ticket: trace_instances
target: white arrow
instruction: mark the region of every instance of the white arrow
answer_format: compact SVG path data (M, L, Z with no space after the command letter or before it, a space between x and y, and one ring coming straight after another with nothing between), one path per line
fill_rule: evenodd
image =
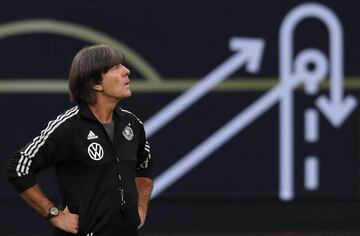
M191 151L158 176L156 176L152 198L154 198L195 167L203 161L224 144L240 132L273 106L278 100L282 98L283 93L287 91L292 90L301 82L301 78L294 78L294 79L280 83L259 98L252 104L243 111L237 115L222 127Z
M246 65L246 70L251 73L255 73L259 70L265 42L261 39L253 38L245 38L235 37L230 39L230 49L238 51L232 56L208 74L199 82L178 97L145 122L145 128L148 138L155 133L173 119L179 114L190 106L219 84L222 81L227 78L239 68L244 65Z
M333 48L333 53L331 57L330 85L330 98L324 95L320 96L315 102L320 111L324 114L334 127L339 127L356 107L357 105L357 100L351 95L349 95L344 98L343 95L343 72L342 55L341 48L334 45ZM339 45L342 41L342 37L339 35L336 41Z
M329 71L330 79L330 98L323 95L318 98L315 103L319 109L326 117L334 127L339 127L356 107L357 105L357 101L353 96L349 95L344 98L343 95L343 81L344 77L343 66L343 33L340 20L332 11L322 5L314 4L307 4L300 8L299 8L293 18L303 19L306 15L319 17L327 26L330 35L329 50L330 66L329 64L330 72Z
M342 91L343 89L341 85L332 81L330 91L330 99L324 95L320 96L316 101L317 106L327 118L331 123L335 127L340 127L345 120L356 107L357 105L357 101L351 94L342 99Z

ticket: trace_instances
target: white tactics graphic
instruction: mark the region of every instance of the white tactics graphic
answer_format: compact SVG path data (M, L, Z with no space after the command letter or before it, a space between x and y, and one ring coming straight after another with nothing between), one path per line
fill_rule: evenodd
M290 202L294 197L294 144L293 92L300 83L305 83L305 93L311 95L318 93L318 84L329 75L330 81L330 99L323 95L316 100L315 104L335 128L339 127L357 106L357 100L350 95L343 99L343 53L342 30L340 22L335 14L325 6L313 3L307 3L299 6L292 10L285 18L281 26L279 40L280 59L279 63L280 79L279 83L214 133L158 176L156 178L152 197L155 197L204 160L233 137L244 129L278 102L280 102L280 110L279 119L280 123L279 134L280 155L279 160L279 199ZM245 56L240 54L242 50L210 73L192 88L181 95L147 121L145 127L150 137L222 81L232 74L235 70L245 63ZM329 32L330 37L329 52L329 61L326 55L318 49L310 48L302 51L293 59L293 34L298 23L307 18L317 18L325 24ZM252 63L248 63L247 70L253 73L258 72L264 46L264 42L260 39L244 40L240 38L230 40L230 49L237 49L248 46L251 48L253 58ZM305 159L305 188L310 191L316 190L319 186L319 167L320 163L316 155L308 155ZM313 143L319 141L318 121L319 117L318 112L315 108L305 110L305 131L304 138L306 142ZM315 69L309 70L308 64L315 64Z
M334 127L339 127L356 107L357 101L353 96L349 95L343 99L343 81L344 77L343 66L343 34L340 21L334 12L322 5L314 3L308 3L299 6L291 11L284 19L280 29L279 41L280 57L279 65L280 79L282 83L300 79L305 83L305 94L313 95L317 93L319 82L325 79L327 75L330 79L330 101L324 94L318 98L315 103ZM280 102L280 114L279 125L280 151L279 196L281 200L288 201L294 199L294 133L293 114L294 108L293 95L294 89L284 90ZM299 23L308 18L315 18L324 23L329 33L329 58L326 57L324 53L317 49L313 48L306 49L302 51L294 58L294 32ZM306 190L315 190L319 185L318 175L319 161L317 156L310 155L305 158L304 168L305 186ZM318 141L319 137L318 115L316 109L310 109L305 112L305 140L309 143L313 143ZM308 68L311 63L316 67L312 71Z
M207 75L192 87L178 97L150 118L145 123L145 127L148 138L149 137L159 130L178 115L193 104L200 99L207 93L216 87L220 83L241 67L245 66L248 73L257 73L259 70L262 58L265 43L262 39L254 38L247 38L235 37L230 39L230 49L236 52L236 53Z

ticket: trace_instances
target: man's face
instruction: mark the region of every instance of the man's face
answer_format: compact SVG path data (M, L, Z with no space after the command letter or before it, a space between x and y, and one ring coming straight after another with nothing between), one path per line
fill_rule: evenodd
M111 98L113 98L118 101L123 100L123 99L131 96L130 84L129 77L130 72L128 68L121 64L120 64L116 66L115 66L109 70L109 71L102 75L102 80L101 84L103 89L102 91L102 95Z

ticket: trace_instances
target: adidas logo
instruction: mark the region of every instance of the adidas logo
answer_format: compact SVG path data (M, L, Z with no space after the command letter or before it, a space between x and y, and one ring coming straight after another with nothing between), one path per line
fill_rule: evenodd
M88 140L96 139L99 137L96 135L90 130L90 131L87 137Z

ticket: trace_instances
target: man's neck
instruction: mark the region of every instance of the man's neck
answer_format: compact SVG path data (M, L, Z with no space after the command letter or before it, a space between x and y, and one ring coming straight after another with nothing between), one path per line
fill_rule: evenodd
M89 105L89 107L91 111L97 119L97 120L103 124L109 123L112 121L113 111L115 109L116 105L116 103L103 103L98 101L93 105Z

